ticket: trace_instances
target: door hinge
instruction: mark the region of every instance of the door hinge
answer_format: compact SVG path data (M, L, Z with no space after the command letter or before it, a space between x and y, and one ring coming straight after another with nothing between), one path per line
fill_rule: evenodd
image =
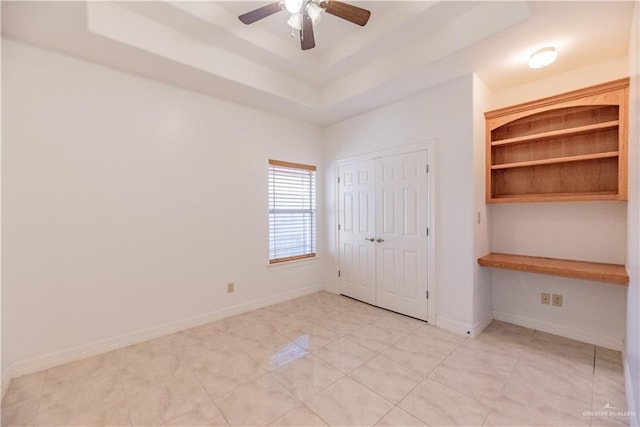
M427 289L426 294L426 299L429 299L429 292Z
M341 224L338 224L338 229L340 232L341 228Z
M428 175L429 171L429 166L427 163L426 168L426 172Z
M427 228L426 231L426 236L429 236L429 228Z
M342 271L338 270L338 277L341 277L341 272Z
M338 184L340 184L341 180L339 176L337 179Z

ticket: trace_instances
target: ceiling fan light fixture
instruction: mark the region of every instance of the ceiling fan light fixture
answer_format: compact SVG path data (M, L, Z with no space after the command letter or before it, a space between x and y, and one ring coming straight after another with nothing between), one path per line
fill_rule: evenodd
M284 1L285 7L289 13L294 14L300 13L302 9L303 4L306 0L286 0Z
M288 25L295 30L301 31L302 27L302 15L299 13L295 13L290 16L290 17L287 22Z
M324 9L313 2L310 2L307 7L307 13L310 18L311 18L313 25L315 25L319 24L322 19Z
M555 61L557 57L557 53L554 47L545 47L534 52L531 56L529 62L529 68L536 69L543 68L549 65Z

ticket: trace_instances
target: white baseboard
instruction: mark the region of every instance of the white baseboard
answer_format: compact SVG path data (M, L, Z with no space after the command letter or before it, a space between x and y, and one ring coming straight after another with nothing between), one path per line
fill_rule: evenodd
M436 326L453 333L458 335L465 336L471 336L474 328L470 325L440 316L436 316Z
M625 389L627 401L627 411L631 414L629 420L629 426L640 426L640 415L638 412L640 408L636 406L636 396L634 396L633 384L626 354L626 350L622 352L625 383Z
M484 329L490 324L493 319L493 314L491 311L483 320L475 324L472 333L472 337L476 337L481 334Z
M192 317L187 319L137 331L127 334L59 351L12 364L9 368L7 373L3 372L2 385L3 396L11 378L44 370L88 357L94 356L176 332L228 317L289 300L320 291L325 288L321 285L317 285L282 293L277 295L224 308L202 315Z
M623 350L623 338L580 329L519 315L511 313L493 310L493 317L494 319L537 330L591 344L619 351Z

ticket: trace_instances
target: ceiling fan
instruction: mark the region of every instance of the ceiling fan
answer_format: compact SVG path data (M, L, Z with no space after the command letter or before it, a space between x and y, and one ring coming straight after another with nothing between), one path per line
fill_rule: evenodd
M287 22L292 27L292 36L295 29L299 31L302 50L307 50L315 47L315 41L314 37L313 26L319 23L324 12L328 13L358 25L363 26L368 22L371 12L367 10L336 0L282 0L284 1L275 2L243 14L239 16L240 21L248 25L285 9L292 15Z

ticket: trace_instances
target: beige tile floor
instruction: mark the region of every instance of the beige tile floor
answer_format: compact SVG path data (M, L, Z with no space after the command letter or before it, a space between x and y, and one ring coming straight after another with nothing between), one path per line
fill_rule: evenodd
M321 292L73 363L14 379L2 402L2 426L228 426L312 426L531 425L574 426L627 425L625 416L608 416L608 411L626 411L621 353L512 325L495 321L476 339L461 338L422 322L325 292Z

